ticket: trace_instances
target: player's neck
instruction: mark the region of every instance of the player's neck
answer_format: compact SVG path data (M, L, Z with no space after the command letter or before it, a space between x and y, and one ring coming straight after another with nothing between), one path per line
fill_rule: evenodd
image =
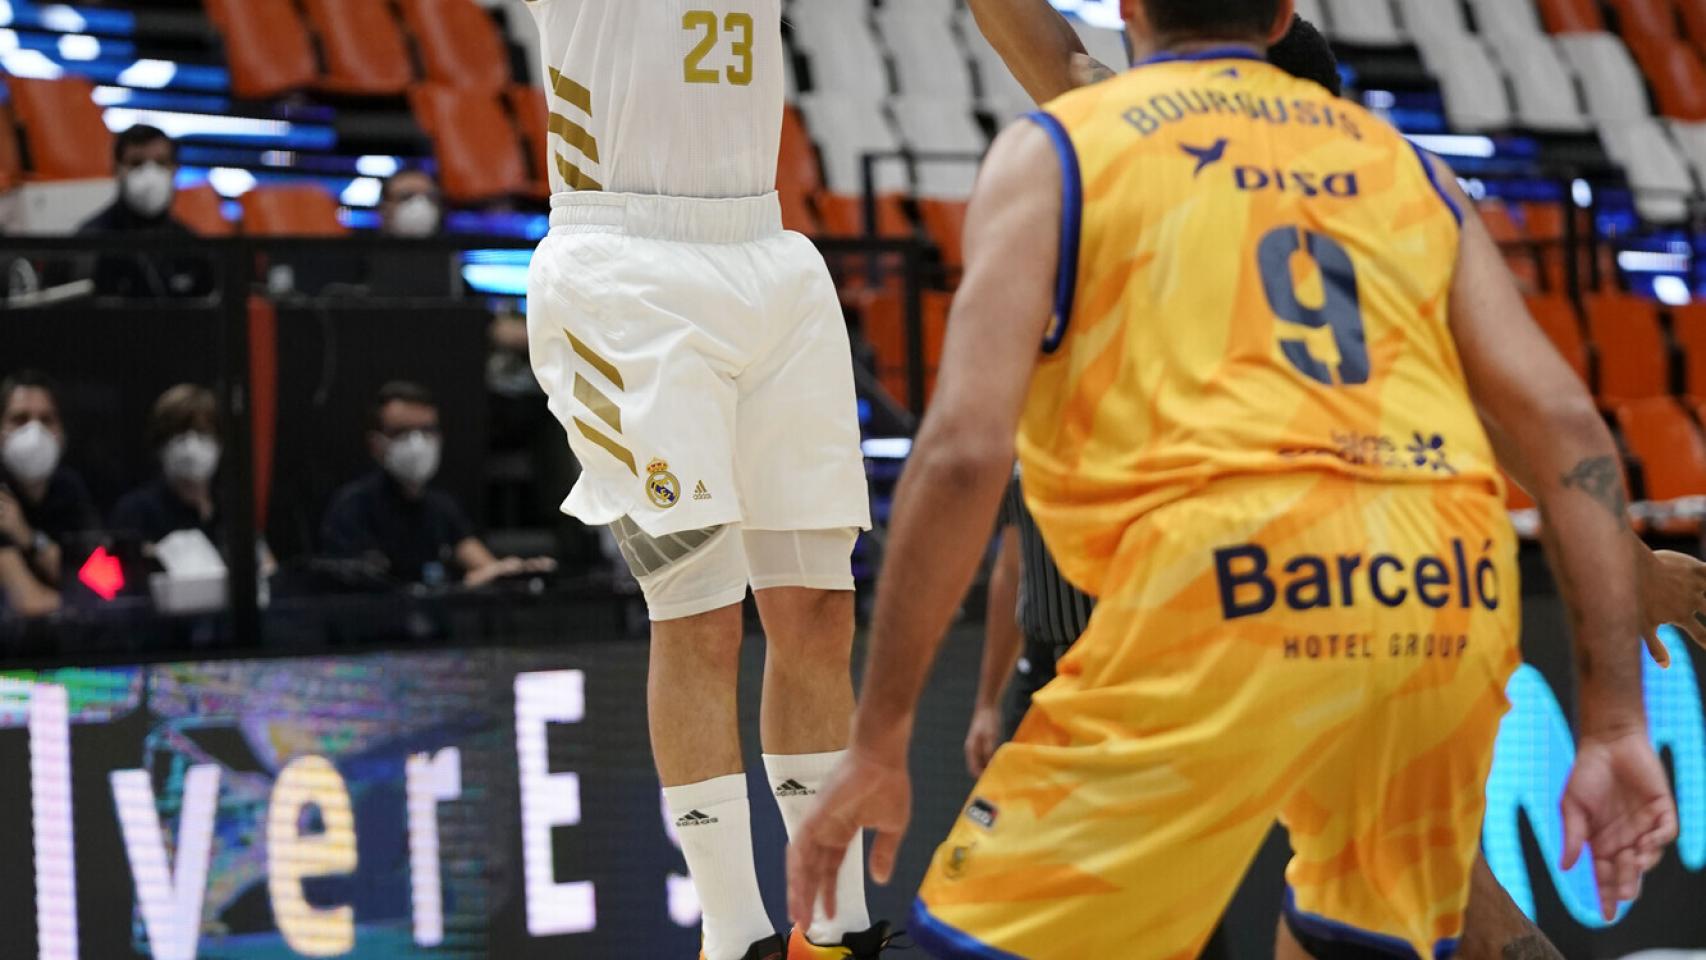
M1249 37L1239 38L1161 35L1146 38L1147 42L1132 38L1133 64L1140 64L1159 56L1179 57L1219 50L1241 50L1265 57L1263 45L1258 38Z

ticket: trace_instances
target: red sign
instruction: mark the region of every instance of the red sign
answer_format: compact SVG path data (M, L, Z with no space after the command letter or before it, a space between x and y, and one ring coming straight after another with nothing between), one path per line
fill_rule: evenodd
M107 552L104 546L96 549L79 571L79 580L104 600L109 601L113 600L126 584L120 560Z

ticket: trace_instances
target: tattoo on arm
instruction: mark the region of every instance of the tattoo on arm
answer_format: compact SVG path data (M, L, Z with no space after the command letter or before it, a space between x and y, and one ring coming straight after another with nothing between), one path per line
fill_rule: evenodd
M1599 456L1582 460L1570 471L1561 477L1564 487L1578 489L1586 493L1598 502L1620 522L1626 519L1626 500L1620 471L1614 457L1609 456Z
M1561 960L1561 956L1541 935L1533 934L1522 936L1505 944L1501 952L1501 960Z

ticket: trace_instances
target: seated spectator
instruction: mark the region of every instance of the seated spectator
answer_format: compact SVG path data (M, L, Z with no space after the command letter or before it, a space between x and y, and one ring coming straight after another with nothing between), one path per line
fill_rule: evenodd
M167 389L154 403L147 425L147 440L160 463L160 474L151 482L122 496L113 510L110 526L115 533L155 544L177 530L200 529L213 543L219 543L219 513L213 482L221 457L217 398L208 388L191 384L180 384Z
M123 235L134 237L191 238L195 235L170 214L178 166L176 145L163 131L151 126L136 124L115 137L114 157L117 197L112 204L79 227L78 236ZM133 298L161 298L203 296L212 290L212 272L206 260L193 257L113 253L97 258L93 272L97 295Z
M65 433L57 392L51 381L40 373L26 370L0 382L0 549L21 561L23 571L42 590L55 595L62 579L63 543L70 537L92 531L99 525L92 499L82 479L62 463Z
M409 382L391 382L380 390L373 408L368 444L377 466L371 473L346 485L334 497L321 528L322 549L331 556L368 560L399 582L438 585L458 572L466 585L477 586L504 576L555 569L553 559L496 558L474 533L472 525L451 495L428 486L438 470L442 444L437 403L425 388Z
M391 249L369 255L365 287L374 295L404 297L448 297L459 288L455 259L446 251ZM439 236L443 225L442 201L438 184L428 172L405 168L384 181L379 207L381 235L397 239L423 239Z

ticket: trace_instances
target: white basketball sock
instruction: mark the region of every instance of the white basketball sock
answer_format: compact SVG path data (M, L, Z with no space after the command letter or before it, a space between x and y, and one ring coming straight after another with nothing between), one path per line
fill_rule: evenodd
M791 839L818 803L818 791L845 754L845 750L826 753L790 755L764 754L763 759L772 791ZM850 846L838 872L835 916L832 920L825 917L822 903L815 906L814 917L806 932L809 940L820 945L838 944L846 933L863 931L871 927L865 898L863 836L859 833Z
M663 788L664 799L702 907L704 948L706 960L740 960L753 943L776 934L763 902L755 872L746 779L743 774L735 774L687 785Z

